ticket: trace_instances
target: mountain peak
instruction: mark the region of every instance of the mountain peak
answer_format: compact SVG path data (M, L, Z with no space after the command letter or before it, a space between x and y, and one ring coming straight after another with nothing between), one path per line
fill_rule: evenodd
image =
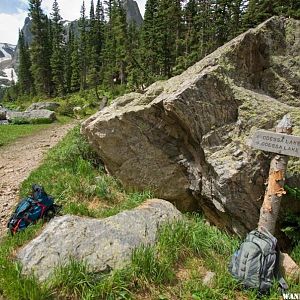
M138 25L136 26L141 26L143 22L143 19L140 12L137 2L134 0L122 0L122 4L127 14L127 22L129 23L132 21L136 21L134 22Z

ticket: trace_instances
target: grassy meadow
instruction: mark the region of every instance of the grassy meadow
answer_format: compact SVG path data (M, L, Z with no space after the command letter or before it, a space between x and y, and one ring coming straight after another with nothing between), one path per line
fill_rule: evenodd
M21 137L24 137L29 136L42 130L49 128L55 124L65 124L69 122L70 122L71 118L66 116L57 116L57 121L54 122L56 123L48 124L42 124L44 123L36 124L17 124L1 125L0 128L0 147L8 144L12 142Z
M50 126L52 126L49 124L25 124L21 125L1 125L0 130L0 146L3 146L8 144L14 141L18 138L28 136L39 131L49 127Z

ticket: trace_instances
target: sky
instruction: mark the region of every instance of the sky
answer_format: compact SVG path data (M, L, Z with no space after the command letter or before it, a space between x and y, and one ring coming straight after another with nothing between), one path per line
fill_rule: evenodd
M18 37L18 30L23 27L24 21L28 14L27 8L28 6L28 0L0 0L0 42L13 44L16 45ZM80 10L83 0L57 0L58 4L59 4L61 16L66 20L74 20L79 18L80 14ZM52 9L53 0L42 0L42 8L48 15ZM139 6L142 15L143 17L145 4L146 0L136 0ZM90 0L85 0L86 7L86 11L89 12L90 6ZM94 4L98 1L94 0Z

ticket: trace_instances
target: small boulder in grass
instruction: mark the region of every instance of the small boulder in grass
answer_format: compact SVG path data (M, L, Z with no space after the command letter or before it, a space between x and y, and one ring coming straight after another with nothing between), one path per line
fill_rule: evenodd
M281 253L280 256L280 266L283 276L288 277L292 279L297 282L299 282L300 280L300 268L292 258L286 253Z
M6 109L0 107L0 120L6 120L6 111L7 113Z
M182 218L182 214L169 202L159 199L150 199L135 209L124 211L114 216L103 219L95 219L91 218L67 215L55 218L49 222L41 234L17 252L17 257L23 266L22 272L28 275L33 273L40 281L47 279L53 272L56 266L68 264L70 258L80 261L84 261L88 264L90 272L99 272L107 270L118 269L122 268L130 262L132 252L134 249L143 245L153 245L156 240L159 227L164 224L175 221Z

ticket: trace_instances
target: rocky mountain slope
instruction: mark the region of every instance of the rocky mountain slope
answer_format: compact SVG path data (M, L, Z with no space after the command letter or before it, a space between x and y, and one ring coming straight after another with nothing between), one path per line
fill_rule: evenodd
M137 2L134 0L121 0L122 3L125 10L127 14L127 22L129 23L132 21L136 22L137 25L140 26L142 25L143 21Z
M16 71L18 64L18 47L8 44L4 43L0 43L0 86L9 86L12 80L17 81ZM127 15L127 22L135 21L138 26L141 26L143 21L137 2L133 0L121 0L122 3ZM29 17L27 17L24 22L24 25L22 29L24 33L24 38L26 43L30 45L32 41L32 37L31 30L32 23ZM66 35L68 35L68 30L71 24L73 24L75 32L78 32L78 21L77 20L73 21L63 21L64 26L66 30Z
M13 54L14 56L16 46L6 43L0 43L0 86L9 86L12 80L17 80L17 77L14 69L12 64L13 58Z
M253 149L248 145L252 135L258 128L272 130L284 114L290 113L295 125L294 133L300 135L300 21L275 17L244 33L218 49L180 75L163 82L157 82L148 88L144 94L132 93L119 98L111 105L88 119L82 126L82 131L87 137L104 162L108 171L121 180L126 188L151 189L157 197L171 201L181 210L202 210L212 223L242 235L256 227L265 187L271 155ZM289 170L291 175L300 171L299 161L290 159Z

